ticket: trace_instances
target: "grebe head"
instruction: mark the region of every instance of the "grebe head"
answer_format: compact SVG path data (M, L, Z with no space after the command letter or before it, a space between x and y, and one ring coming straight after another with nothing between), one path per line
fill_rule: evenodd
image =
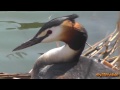
M23 49L34 45L40 43L44 43L56 41L62 41L70 45L71 47L73 42L75 44L74 42L77 40L80 41L79 43L83 44L84 43L86 42L87 38L87 33L83 26L80 24L76 22L75 21L74 19L78 18L78 15L74 14L73 14L71 15L60 17L53 19L50 21L44 24L43 26L35 36L30 40L22 44L13 50L14 51ZM81 42L82 41L82 43Z

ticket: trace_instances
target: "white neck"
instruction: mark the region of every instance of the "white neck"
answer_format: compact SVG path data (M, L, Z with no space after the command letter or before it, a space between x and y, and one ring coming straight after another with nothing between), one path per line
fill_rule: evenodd
M44 60L49 63L51 64L59 62L65 62L71 59L77 54L79 53L79 49L78 51L72 50L68 45L64 45L58 48L55 48L50 50L38 58Z

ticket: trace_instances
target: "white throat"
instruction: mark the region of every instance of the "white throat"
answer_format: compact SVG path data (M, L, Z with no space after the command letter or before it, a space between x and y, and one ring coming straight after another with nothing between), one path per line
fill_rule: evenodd
M48 62L50 61L50 63L61 62L61 61L64 62L69 60L75 56L79 51L78 49L78 51L72 50L68 45L64 45L58 48L55 48L50 50L38 58L41 59L41 58Z

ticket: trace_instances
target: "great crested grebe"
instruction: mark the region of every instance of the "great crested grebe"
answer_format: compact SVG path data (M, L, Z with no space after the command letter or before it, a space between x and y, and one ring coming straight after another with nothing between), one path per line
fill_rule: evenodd
M23 49L39 43L46 43L56 41L62 41L66 43L66 45L56 48L52 49L41 55L35 63L31 73L31 78L34 79L72 79L89 78L100 78L96 76L96 73L110 72L114 72L113 70L108 68L101 64L94 61L94 60L84 57L81 56L82 52L83 51L88 37L87 32L83 26L79 23L74 21L77 17L78 19L78 15L74 14L71 15L65 16L56 18L51 20L43 25L43 26L35 36L30 40L24 43L13 50L14 51ZM110 78L112 77L108 77L106 78ZM92 70L93 69L95 70Z

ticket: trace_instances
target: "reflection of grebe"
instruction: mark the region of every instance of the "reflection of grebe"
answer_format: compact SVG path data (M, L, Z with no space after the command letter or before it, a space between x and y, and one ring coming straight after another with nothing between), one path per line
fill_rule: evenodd
M14 51L22 49L29 47L38 43L45 43L55 41L62 41L66 43L64 46L52 49L40 56L34 65L33 69L31 73L31 78L35 79L40 78L87 78L86 74L87 75L89 75L86 70L88 70L90 67L88 65L88 68L88 69L83 69L87 67L81 67L80 63L87 64L87 66L90 61L90 66L92 63L96 63L94 61L81 56L80 56L85 46L86 41L88 36L86 31L84 27L73 19L79 18L78 17L78 15L74 14L66 16L65 16L53 19L50 21L44 24L44 25L36 35L30 40L24 43L13 50ZM81 75L81 71L83 74L85 71L84 77ZM104 65L103 67L102 65L102 69L105 69ZM99 66L101 64L98 64L98 68ZM94 74L93 76L95 76Z

